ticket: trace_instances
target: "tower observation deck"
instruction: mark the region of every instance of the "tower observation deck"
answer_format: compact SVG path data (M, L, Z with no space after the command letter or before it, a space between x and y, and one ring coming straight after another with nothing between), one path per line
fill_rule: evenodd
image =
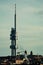
M16 56L16 3L15 5L15 9L14 20L14 28L11 28L11 32L10 37L11 43L10 47L11 51L11 56Z

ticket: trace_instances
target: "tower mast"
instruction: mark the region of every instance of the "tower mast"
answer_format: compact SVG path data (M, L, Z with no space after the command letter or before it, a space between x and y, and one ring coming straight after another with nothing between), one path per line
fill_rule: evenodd
M15 18L14 23L14 27L16 31L16 3L15 5L15 11L14 20Z
M15 16L14 20L15 18L14 22L15 26L14 25L15 33L15 57L16 55L16 3L15 6L15 14L14 18Z
M15 9L14 20L14 28L11 28L11 32L10 36L11 44L10 46L11 50L11 56L16 56L16 3L15 5Z

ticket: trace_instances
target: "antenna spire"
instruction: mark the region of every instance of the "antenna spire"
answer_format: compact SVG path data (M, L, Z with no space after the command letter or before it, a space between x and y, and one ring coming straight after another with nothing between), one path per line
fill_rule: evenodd
M14 27L16 30L16 3L15 5L15 10L14 21Z
M16 13L16 3L15 5L15 15Z

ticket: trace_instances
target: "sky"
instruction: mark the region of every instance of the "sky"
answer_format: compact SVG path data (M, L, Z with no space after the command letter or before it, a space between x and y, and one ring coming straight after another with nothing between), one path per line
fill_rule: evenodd
M17 33L17 40L18 38L17 43L18 48L17 51L20 51L27 50L28 54L30 54L30 51L33 51L33 54L36 54L43 55L43 0L0 0L0 56L6 56L11 55L11 51L10 46L11 45L10 34L11 29L14 25L14 21L15 7L15 2L16 4L16 18L17 22L16 20L17 26L17 31L16 29Z

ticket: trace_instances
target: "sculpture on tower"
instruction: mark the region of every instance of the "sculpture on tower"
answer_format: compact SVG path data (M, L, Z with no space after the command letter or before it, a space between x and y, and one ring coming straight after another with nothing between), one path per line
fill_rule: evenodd
M16 56L16 3L15 6L15 10L14 21L14 28L11 28L11 32L10 36L11 44L10 46L11 50L11 56Z

